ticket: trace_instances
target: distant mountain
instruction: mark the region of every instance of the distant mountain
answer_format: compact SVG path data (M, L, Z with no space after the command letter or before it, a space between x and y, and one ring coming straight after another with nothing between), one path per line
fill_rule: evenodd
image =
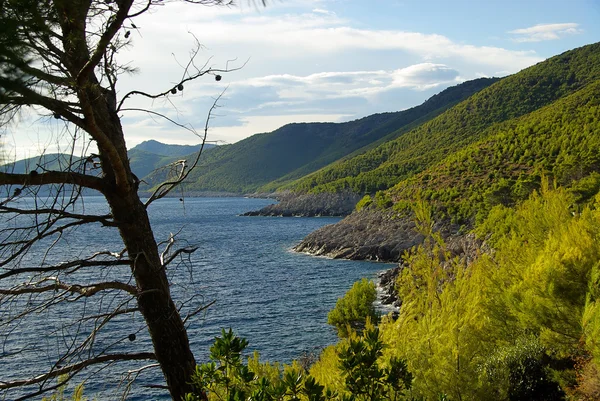
M202 145L180 145L166 144L153 140L149 140L143 142L129 150L128 153L132 170L139 178L144 180L146 176L160 170L169 164L181 159L184 159L193 154L195 154L201 149ZM213 144L205 144L202 151L204 152L217 146Z
M40 169L56 171L65 171L67 170L80 171L81 161L81 157L72 157L66 154L53 153L55 154L47 154L30 158L20 160L13 163L10 163L0 166L0 170L3 171L18 174L28 173L35 170L40 171Z
M189 155L200 150L202 144L194 145L182 145L166 144L153 140L148 140L141 143L129 150L129 153L141 151L152 154L170 157L180 157ZM204 151L215 146L214 144L205 144Z
M401 112L377 114L345 123L303 123L289 124L269 133L257 134L231 145L219 146L202 157L199 167L189 177L186 188L193 191L218 191L238 193L246 193L258 191L268 192L276 189L285 183L301 177L362 149L372 147L379 143L396 137L440 114L452 106L476 92L494 83L498 79L478 79L447 89L419 106ZM149 186L154 186L165 180L166 171L155 173L145 179Z
M164 144L154 140L150 140L141 143L128 151L132 171L141 179L157 169L158 169L198 151L202 145L178 145ZM71 156L66 154L47 154L43 155L21 160L1 166L2 169L16 173L23 173L38 169L58 171L64 171L68 170L77 171L82 171L83 165L80 157ZM205 144L204 151L216 147L212 144Z

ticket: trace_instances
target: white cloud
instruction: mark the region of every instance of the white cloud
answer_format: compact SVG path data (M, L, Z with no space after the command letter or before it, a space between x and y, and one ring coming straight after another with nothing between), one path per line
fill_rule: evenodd
M254 63L257 58L302 61L312 57L330 59L344 53L366 51L395 51L404 52L426 62L447 58L454 58L466 63L492 67L496 70L508 70L515 72L543 60L534 53L527 51L517 51L491 46L476 46L455 42L443 35L397 30L358 29L349 22L329 13L313 12L281 15L248 13L239 13L239 19L223 18L204 19L198 11L185 13L183 9L164 7L166 12L161 19L150 18L144 26L143 39L137 40L131 51L133 61L145 61L145 65L157 62L156 48L169 49L159 62L172 62L171 54L186 54L192 40L185 37L185 31L195 33L203 44L208 44L212 52L216 50L228 50L242 59L251 55ZM179 21L182 15L186 16L184 21Z
M193 33L204 46L196 60L196 65L217 68L242 66L246 60L251 59L241 70L225 74L219 83L210 74L186 85L183 92L166 100L148 100L136 96L127 101L126 107L143 107L162 112L177 121L201 129L213 100L226 86L230 85L212 122L211 139L223 139L229 142L255 133L276 129L278 124L302 120L319 121L362 116L376 112L395 111L416 105L446 86L479 76L491 76L502 70L504 75L516 72L542 60L534 51L517 51L494 46L477 46L453 40L446 35L394 29L373 29L360 20L348 21L340 10L338 15L330 11L331 2L305 0L288 0L274 3L265 9L248 6L242 8L200 7L180 2L168 2L155 13L146 14L134 20L139 29L132 32L132 45L118 56L121 62L140 69L137 75L120 77L119 96L131 90L142 90L148 93L160 93L180 80L195 41ZM129 147L150 137L172 143L188 143L196 138L160 119L150 119L145 115L126 113L123 121ZM561 28L535 27L510 32L520 37L574 33L579 29L576 24L556 24Z
M314 110L322 108L322 100L360 97L368 99L385 91L397 88L404 88L420 91L437 87L441 85L460 82L459 72L443 64L422 63L390 71L381 70L367 71L323 72L302 76L289 74L264 76L243 81L232 83L228 97L232 98L233 104L240 104L239 99L245 100L253 92L267 101L261 104L255 104L244 112L255 111L260 108L274 105L287 107L291 109L295 107L308 107L311 103Z
M393 77L393 85L399 87L407 87L419 90L423 90L439 86L445 83L460 81L459 72L442 64L422 63L394 71L392 75Z
M583 30L579 28L579 24L575 23L559 23L555 24L539 24L531 27L513 30L508 32L517 36L512 40L519 42L537 42L551 40L556 40L568 35L579 34L583 32Z
M321 14L330 15L334 16L337 15L333 12L320 8L316 8L312 10L312 13Z

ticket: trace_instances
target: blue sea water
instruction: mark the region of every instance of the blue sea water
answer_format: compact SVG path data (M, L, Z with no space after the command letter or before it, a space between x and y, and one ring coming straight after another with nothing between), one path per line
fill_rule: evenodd
M215 303L188 321L188 332L192 348L199 363L207 361L209 347L222 328L231 328L239 335L249 340L248 354L255 350L260 352L261 359L288 363L306 353L314 352L336 341L335 331L326 323L328 312L353 283L363 277L373 278L388 265L366 262L335 260L291 252L291 248L310 232L322 226L337 222L339 218L299 218L241 217L240 213L261 208L272 201L261 199L230 198L170 198L161 200L150 206L149 211L157 241L167 240L172 232L179 245L198 246L195 253L169 267L173 295L181 307L183 317L201 304ZM101 306L95 301L76 302L53 311L45 311L27 320L17 332L1 333L0 381L34 373L51 362L58 352L89 333L89 329L79 327L65 337L65 320L79 315L83 304L88 313L106 310L124 301L117 296L104 298ZM80 376L79 381L85 380L86 396L101 399L113 399L126 388L123 372L130 370L129 378L136 378L127 394L127 400L168 399L166 392L146 386L162 383L160 370L156 368L140 369L144 363L116 363L101 371L92 370ZM151 344L140 316L116 318L94 340L94 351L120 352L125 351L151 351ZM118 235L109 229L97 225L79 229L74 233L61 239L61 243L45 258L61 260L69 256L83 256L97 250L120 251ZM82 207L89 213L102 213L107 210L103 198L87 197ZM126 272L113 269L91 272L92 277L80 276L83 281L102 278L127 277ZM10 357L11 350L16 350L21 342L29 342L34 353ZM137 334L134 341L127 340L132 333ZM43 252L43 247L32 252Z

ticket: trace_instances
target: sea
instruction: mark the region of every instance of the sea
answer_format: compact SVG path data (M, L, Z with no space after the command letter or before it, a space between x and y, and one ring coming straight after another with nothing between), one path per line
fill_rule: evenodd
M262 361L288 363L296 359L313 359L325 347L337 341L335 330L327 324L327 314L355 281L365 278L375 280L378 272L390 268L389 264L360 261L336 260L293 252L291 248L311 232L325 225L337 222L340 218L245 217L240 214L271 204L273 200L248 198L195 198L184 197L160 199L148 208L155 235L162 252L169 245L171 252L179 247L194 247L196 251L177 258L168 267L172 294L186 322L190 343L198 363L209 362L209 347L225 328L248 340L247 357L257 351ZM101 316L116 308L135 307L134 303L119 295L107 295L96 299L76 299L72 295L59 307L42 308L22 320L16 327L0 326L0 382L38 374L53 363L58 355L87 339L86 354L153 351L140 314L117 316L106 324ZM168 400L168 393L156 386L164 383L159 369L148 362L116 362L102 368L89 368L75 378L74 383L83 383L85 396L101 400ZM20 264L54 263L74 257L86 257L98 251L120 253L122 246L116 230L92 223L64 233L31 250ZM99 280L128 280L126 266L76 272L70 279L84 284ZM102 214L108 211L104 198L87 196L76 208L80 212ZM0 400L18 399L24 392L0 393ZM14 316L14 310L0 311L0 324ZM43 299L31 298L27 302L36 307L43 304ZM92 335L94 327L100 327L98 334ZM16 301L10 308L24 306ZM34 202L24 198L23 204Z

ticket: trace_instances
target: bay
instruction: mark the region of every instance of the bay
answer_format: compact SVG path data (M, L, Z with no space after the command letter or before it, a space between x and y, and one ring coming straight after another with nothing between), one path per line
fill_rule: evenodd
M193 254L169 266L173 296L179 301L190 301L181 305L183 316L200 306L212 303L210 307L189 320L188 331L191 345L199 363L207 362L209 347L221 330L230 328L250 342L248 353L259 351L262 360L286 363L310 353L318 353L320 349L337 341L335 332L326 322L329 311L354 282L364 277L375 279L376 273L390 266L369 262L335 260L295 253L290 249L310 232L324 225L337 222L340 218L299 218L241 217L241 213L261 208L273 201L262 199L229 198L167 198L150 205L149 212L157 241L163 241L175 234L175 245L198 247ZM139 315L133 319L116 319L96 341L94 350L107 349L113 352L151 350L151 343ZM99 226L91 226L79 229L57 248L61 250L46 257L59 260L67 256L81 256L97 250L119 252L119 240L115 231ZM81 376L86 382L86 396L98 395L99 399L113 399L126 386L120 371L140 369L141 364L115 364L106 371ZM127 395L129 400L168 399L166 392L146 387L162 383L159 369L140 370ZM37 352L36 360L0 358L0 371L23 373L52 360L54 353L44 349L44 353ZM65 314L77 314L64 310L53 315L47 314L42 322L29 322L31 328L23 338L34 339L45 331L59 333L50 329L54 321L63 322ZM87 197L82 207L86 212L99 214L107 211L103 198ZM60 342L55 339L46 340L40 349L56 346ZM106 271L99 276L111 277L116 273ZM118 298L103 301L113 305L119 302ZM127 341L131 333L136 334L135 342ZM33 252L43 252L42 247Z

